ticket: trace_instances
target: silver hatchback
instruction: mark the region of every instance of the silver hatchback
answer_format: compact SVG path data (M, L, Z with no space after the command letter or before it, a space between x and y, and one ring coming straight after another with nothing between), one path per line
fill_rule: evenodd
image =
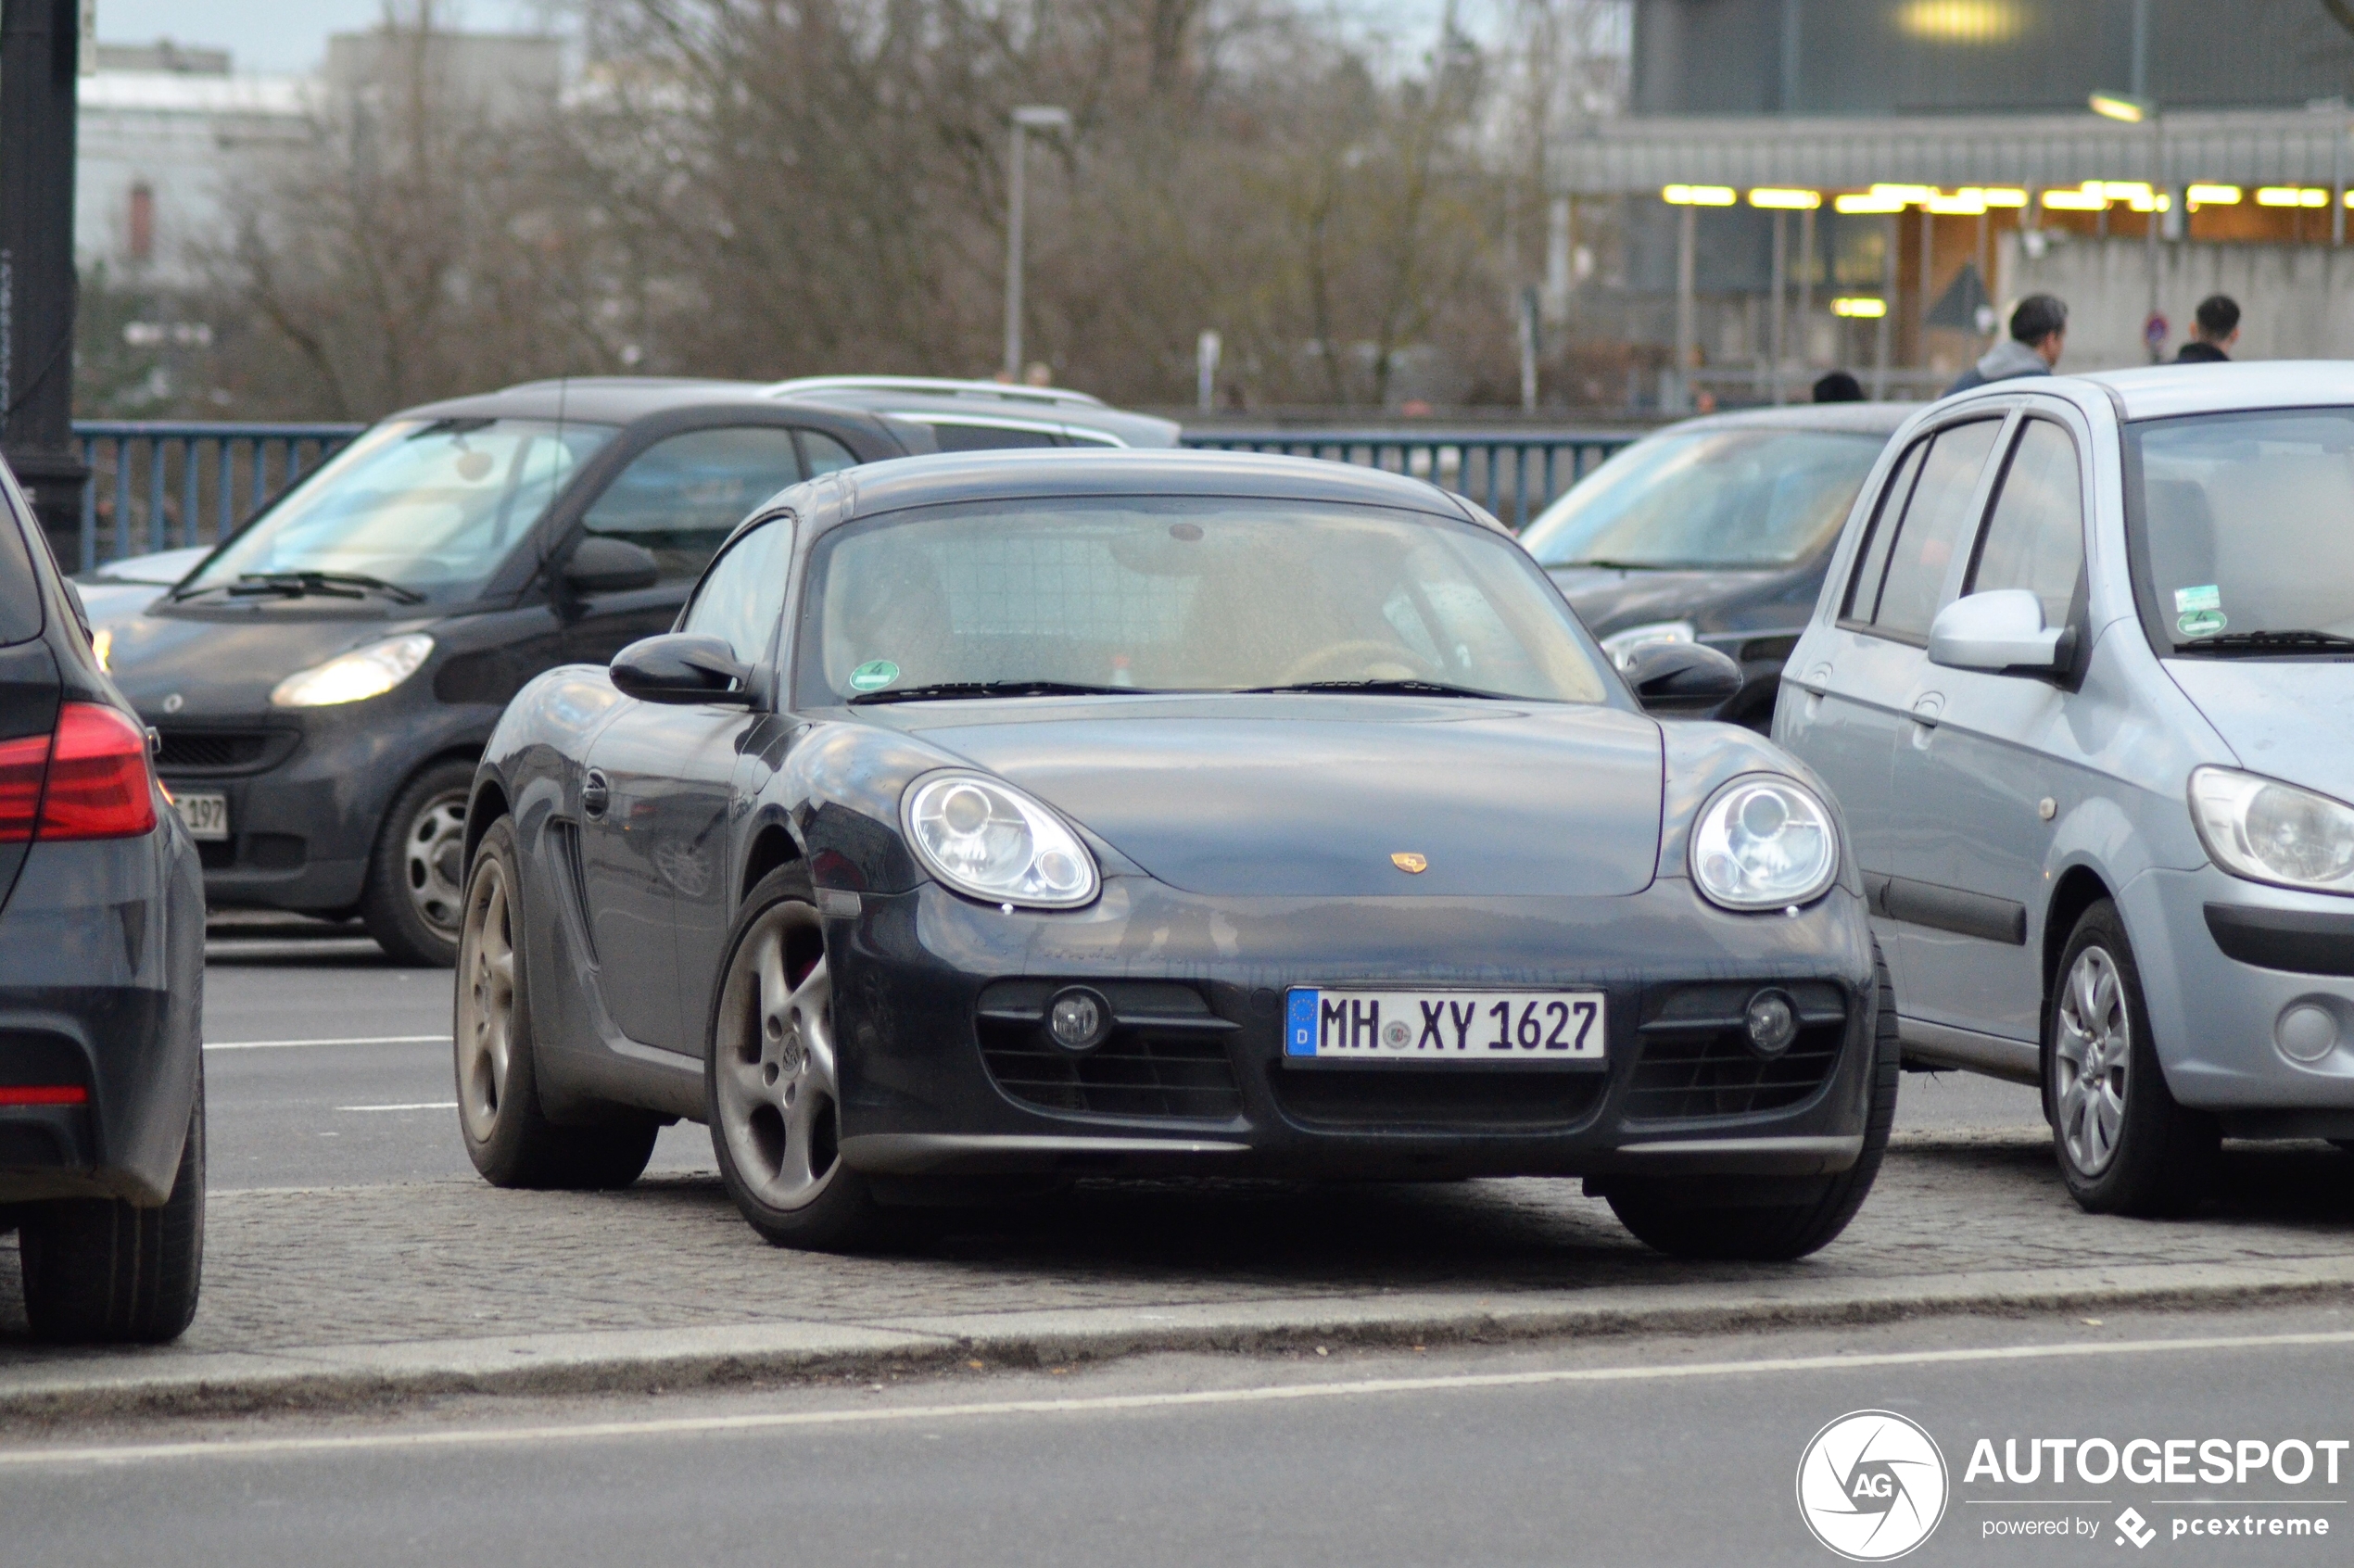
M2324 1137L2354 1149L2354 365L2278 363L2198 366L2004 382L1932 405L1898 430L1858 498L1809 626L1785 667L1773 736L1817 771L1840 797L1893 980L1908 1063L1968 1069L2042 1086L2066 1184L2088 1210L2150 1214L2181 1211L2204 1193L2221 1137Z

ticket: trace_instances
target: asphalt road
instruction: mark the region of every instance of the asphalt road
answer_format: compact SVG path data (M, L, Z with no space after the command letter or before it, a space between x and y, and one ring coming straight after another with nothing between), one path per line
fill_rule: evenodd
M448 971L395 967L365 938L338 933L350 929L304 923L222 925L209 946L206 1022L210 1177L215 1188L347 1185L427 1180L472 1172L457 1133L449 1049L452 979ZM1899 1127L2015 1126L2040 1122L2033 1091L1966 1074L1906 1075L1899 1097ZM652 1164L656 1170L715 1170L704 1129L683 1123L664 1131Z
M2030 1438L2308 1440L2354 1436L2342 1391L2354 1316L2339 1307L2258 1312L1952 1321L1696 1339L1601 1339L1581 1345L1242 1357L1163 1356L1077 1369L993 1370L875 1384L836 1382L736 1395L500 1402L457 1399L391 1414L127 1424L0 1439L0 1504L9 1563L373 1564L449 1559L576 1568L688 1556L703 1562L1189 1565L1820 1564L1835 1561L1805 1533L1793 1482L1810 1437L1849 1411L1891 1410L1921 1423L1943 1455L1949 1503L1911 1562L2139 1562L2115 1521L2130 1506L2157 1531L2148 1556L2286 1564L2346 1562L2354 1464L2289 1486L2261 1468L2244 1484L2015 1483L1965 1475L1978 1439ZM2176 1520L2327 1520L2329 1537L2175 1538ZM2081 1533L2064 1539L1991 1533L2058 1519Z

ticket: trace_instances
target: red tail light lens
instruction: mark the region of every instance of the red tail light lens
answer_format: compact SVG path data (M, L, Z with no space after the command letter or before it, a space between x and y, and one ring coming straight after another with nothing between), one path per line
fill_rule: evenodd
M0 842L22 842L31 839L37 818L52 737L46 733L0 741Z

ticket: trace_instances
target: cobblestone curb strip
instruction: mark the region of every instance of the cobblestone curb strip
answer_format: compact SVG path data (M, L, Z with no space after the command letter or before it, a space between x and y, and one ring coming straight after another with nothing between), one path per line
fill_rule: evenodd
M1155 1351L1252 1351L1337 1344L1400 1346L1639 1334L1704 1334L1773 1327L1877 1322L1921 1317L2250 1304L2342 1296L2354 1288L2354 1258L2267 1266L2159 1265L2108 1271L2044 1271L1874 1282L1872 1287L1688 1287L1672 1293L1616 1289L1580 1293L1578 1299L1496 1300L1416 1294L1368 1302L1286 1301L1145 1309L1107 1309L931 1318L857 1326L801 1322L510 1336L182 1356L74 1358L0 1371L0 1419L32 1420L354 1405L426 1395L640 1392L934 1369L975 1359L1015 1365L1050 1365Z

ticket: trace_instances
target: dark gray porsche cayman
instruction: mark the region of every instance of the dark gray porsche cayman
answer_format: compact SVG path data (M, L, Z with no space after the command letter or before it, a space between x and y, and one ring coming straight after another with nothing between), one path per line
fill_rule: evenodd
M532 681L500 722L475 784L455 1031L462 1130L478 1169L501 1184L623 1185L641 1171L663 1119L707 1120L728 1187L754 1228L779 1244L854 1246L904 1207L956 1200L1001 1178L1183 1173L1424 1179L1509 1174L1583 1175L1643 1240L1678 1254L1793 1258L1835 1237L1872 1183L1892 1116L1897 1059L1889 1000L1836 813L1805 768L1753 733L1643 711L1721 702L1738 673L1709 650L1652 650L1621 680L1531 559L1486 514L1419 481L1332 463L1228 454L1030 452L898 460L790 488L735 531L671 633Z

